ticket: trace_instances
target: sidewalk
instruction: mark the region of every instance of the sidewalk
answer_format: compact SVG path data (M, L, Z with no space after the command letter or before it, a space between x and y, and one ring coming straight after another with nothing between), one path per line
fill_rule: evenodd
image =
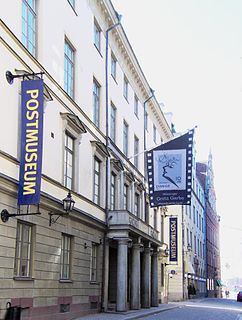
M93 315L89 315L77 318L74 320L123 320L140 319L146 316L155 314L179 307L178 305L168 303L170 304L160 304L159 307L152 307L148 309L132 310L122 313L111 312L94 314Z

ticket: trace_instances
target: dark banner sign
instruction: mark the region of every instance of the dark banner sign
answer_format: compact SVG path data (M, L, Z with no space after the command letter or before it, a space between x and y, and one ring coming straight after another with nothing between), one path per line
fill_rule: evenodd
M167 205L176 205L180 204L191 205L191 190L192 168L192 158L193 138L194 130L192 130L181 136L159 146L147 152L147 165L148 179L150 203L150 207L155 207Z
M178 232L177 223L177 217L170 217L170 237L169 244L170 252L169 257L170 262L177 262L178 260L178 247L177 249L178 244L178 240L177 236L178 236L177 230Z
M43 104L44 100L43 91L43 82L42 78L37 80L30 80L22 81L21 90L21 140L20 165L18 199L18 204L22 205L39 204L40 200L41 171L42 167L42 153L43 131Z

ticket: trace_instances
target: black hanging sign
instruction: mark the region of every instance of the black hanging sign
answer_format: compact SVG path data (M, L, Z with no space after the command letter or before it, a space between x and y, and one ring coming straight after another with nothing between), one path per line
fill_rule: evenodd
M147 152L147 166L149 190L150 206L155 207L167 205L191 205L191 190L192 168L192 162L193 154L192 156L194 130L190 130L189 132L157 147Z

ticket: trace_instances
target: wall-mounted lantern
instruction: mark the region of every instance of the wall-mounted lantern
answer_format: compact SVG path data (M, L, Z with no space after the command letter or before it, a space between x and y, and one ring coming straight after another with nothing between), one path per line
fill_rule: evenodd
M69 190L67 197L62 200L63 204L64 213L54 213L50 212L49 215L49 226L54 223L58 220L60 216L65 216L67 215L73 210L75 202L72 197L71 193ZM57 218L53 219L55 218L51 217L55 215L57 215Z

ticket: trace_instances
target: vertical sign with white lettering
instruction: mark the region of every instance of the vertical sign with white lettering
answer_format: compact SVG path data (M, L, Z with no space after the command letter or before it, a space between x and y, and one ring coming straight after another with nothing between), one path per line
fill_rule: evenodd
M38 79L36 80L30 80L22 81L21 88L21 139L20 162L19 184L18 195L18 204L22 205L39 204L40 200L41 170L42 172L42 155L43 133L43 104L44 100L43 89L43 79Z
M168 259L172 262L177 262L178 260L178 249L177 251L178 242L177 235L178 237L177 219L177 217L171 217L169 218L170 224L170 239L169 243L170 253L170 259Z

